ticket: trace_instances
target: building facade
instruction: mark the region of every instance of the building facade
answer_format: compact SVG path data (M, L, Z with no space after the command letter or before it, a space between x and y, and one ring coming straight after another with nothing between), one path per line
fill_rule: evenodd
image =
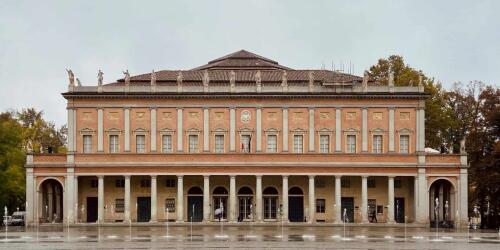
M425 154L425 95L422 84L414 87L396 87L390 78L388 87L380 85L365 78L328 70L295 70L263 57L243 50L214 60L193 70L165 70L130 77L126 71L125 78L105 85L99 78L97 86L82 86L71 83L63 96L67 100L68 122L68 152L64 154L28 154L26 169L27 219L29 224L50 222L85 223L162 222L166 221L211 223L219 219L235 223L247 221L265 223L274 221L320 223L419 223L423 225L437 222L452 225L467 224L467 160L465 152L455 155Z

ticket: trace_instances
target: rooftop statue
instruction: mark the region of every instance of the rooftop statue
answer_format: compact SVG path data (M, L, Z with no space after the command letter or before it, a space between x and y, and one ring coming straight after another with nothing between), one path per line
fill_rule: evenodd
M102 86L103 82L103 77L104 73L99 69L98 74L98 86Z
M81 81L80 82L79 78L76 78L77 86L82 86Z
M261 75L261 74L260 70L256 72L255 76L255 80L257 84L258 85L262 84L261 83L261 78L262 80Z
M209 81L210 80L209 77L208 70L205 70L204 72L202 82L203 80L203 86L208 87Z
M155 71L153 70L152 69L151 78L151 84L152 86L156 85L156 80L157 80Z
M67 73L68 73L69 83L70 86L74 86L74 82L75 78L73 71L70 69L66 69Z
M124 71L123 72L124 76L125 75L124 79L125 81L125 85L129 85L130 83L130 74L128 70Z
M287 75L287 71L285 70L283 70L282 79L282 86L286 86L288 85L287 82L288 77Z

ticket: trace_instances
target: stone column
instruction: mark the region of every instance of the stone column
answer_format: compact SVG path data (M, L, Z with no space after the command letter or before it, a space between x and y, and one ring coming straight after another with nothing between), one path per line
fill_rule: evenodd
M232 222L236 222L236 178L235 174L230 176L230 180L229 203L229 221Z
M261 152L262 150L262 136L261 115L262 111L261 108L257 108L256 113L256 152Z
M104 217L104 176L100 175L102 176L98 176L98 223L103 223L105 218Z
M315 180L313 175L310 175L309 178L309 189L308 187L309 195L308 199L309 201L309 210L308 208L309 213L307 222L309 223L313 223L315 220Z
M67 168L67 172L65 180L65 192L64 190L65 201L64 205L65 210L64 217L66 217L62 219L68 223L73 223L74 221L74 190L73 191L74 185L74 168Z
M315 113L315 109L313 108L309 108L309 137L308 135L309 139L308 151L310 152L314 152L315 150L315 123L314 119Z
M67 108L68 116L67 134L68 148L68 152L72 152L76 151L75 144L75 139L76 141L74 130L75 123L74 122L74 114L76 111L72 108Z
M236 151L235 136L236 118L235 117L235 109L236 108L232 107L230 109L230 150L231 152L235 152Z
M63 195L63 190L60 189L60 186L54 186L54 190L56 203L55 207L56 209L56 220L64 221L64 219L65 218L61 217L62 213L60 203L61 205L61 199ZM64 201L63 202L64 204Z
M288 113L288 108L284 107L282 111L282 125L283 129L282 140L283 145L282 146L283 152L288 152Z
M203 134L204 138L203 151L205 152L209 152L209 140L210 142L209 136L210 132L209 127L209 110L208 108L204 108L203 111Z
M394 176L388 176L388 203L387 223L394 223L394 180Z
M46 218L48 219L48 222L52 222L53 220L54 211L53 206L53 202L55 190L54 189L54 185L50 184L48 185L47 186L47 191L48 197L45 210L46 214Z
M419 125L420 129L419 131L420 133L419 135L420 151L424 151L425 147L425 112L424 108L421 108L420 111L420 116L419 120L420 126Z
M394 152L395 148L394 145L395 137L394 123L395 125L394 118L394 114L395 112L394 107L390 107L389 110L389 147L388 151L391 153Z
M283 218L282 218L284 222L288 222L289 219L288 214L288 177L287 175L283 175L282 178L283 183L282 184L282 208Z
M34 213L36 205L35 202L35 198L34 196L36 192L35 191L35 185L34 181L33 168L26 168L26 225L30 225L34 223L36 219L35 213Z
M78 223L79 221L79 208L78 203L79 205L78 185L78 176L74 175L74 190L73 188L74 194L74 205L73 203L74 209L74 223Z
M368 218L367 214L368 210L368 199L367 180L368 176L362 176L362 183L361 202L361 223L368 223Z
M125 209L124 218L124 222L128 223L129 222L131 221L130 202L131 193L130 180L131 176L129 175L125 175L124 178L124 211Z
M150 124L151 131L150 148L151 152L156 152L157 150L157 112L156 108L151 108L150 112L151 116L150 121L151 119L151 126Z
M263 219L262 212L263 208L262 193L262 175L257 175L256 178L256 203L255 207L256 221L258 222L262 222L262 217Z
M418 196L418 203L416 209L417 207L416 219L418 223L428 223L429 221L429 194L427 188L427 180L425 170L425 168L419 168L418 171L418 190L415 191Z
M184 202L183 199L184 194L183 193L183 177L182 175L178 175L177 178L177 200L176 204L177 218L177 222L183 222L184 220L183 211L184 213L183 202Z
M468 181L467 168L461 168L460 170L460 174L459 179L460 187L459 185L460 191L458 192L460 195L459 199L459 203L460 209L459 207L460 215L459 213L460 219L459 217L460 226L463 227L467 225L468 219Z
M335 223L342 223L342 219L341 202L341 177L340 175L336 175L335 178L335 220L334 218Z
M340 152L342 151L341 146L341 134L342 130L341 123L342 119L341 118L341 108L337 108L335 117L336 119L335 123L336 127L335 132L335 152Z
M130 109L127 107L125 107L124 110L124 151L126 152L130 152Z
M210 206L210 190L209 179L209 175L205 175L203 176L204 180L203 197L203 221L205 222L209 222L210 220L210 215L211 211Z
M367 108L362 108L362 152L368 152L368 124L367 126L368 115Z
M177 108L177 150L178 152L182 152L183 150L183 109L181 108Z
M157 177L156 175L152 175L151 178L151 217L150 222L156 222L157 220Z
M103 132L104 134L103 127L103 110L102 108L98 108L97 110L98 114L98 126L97 130L98 144L97 151L99 152L103 152Z

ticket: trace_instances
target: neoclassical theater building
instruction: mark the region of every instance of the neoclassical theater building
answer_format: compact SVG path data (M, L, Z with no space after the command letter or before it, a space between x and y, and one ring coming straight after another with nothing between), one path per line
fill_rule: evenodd
M428 225L437 222L458 226L467 222L467 154L431 154L425 152L425 94L422 85L401 87L395 86L391 77L388 85L381 85L368 79L331 70L298 70L284 66L273 60L242 50L189 70L165 70L131 76L126 71L124 79L102 84L102 74L96 86L83 86L71 83L63 96L67 100L68 152L64 154L28 154L26 168L27 219L29 224L61 222L66 223L162 223L166 221L215 223L218 219L215 210L221 211L222 220L231 223L305 222L314 224L327 223L409 223Z

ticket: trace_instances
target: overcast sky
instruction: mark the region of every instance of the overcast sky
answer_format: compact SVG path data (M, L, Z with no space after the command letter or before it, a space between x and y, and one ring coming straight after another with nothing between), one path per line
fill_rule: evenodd
M331 69L332 59L338 68L339 62L354 64L354 73L360 75L380 58L395 54L402 55L408 64L443 82L448 89L454 81L480 80L498 87L500 71L500 1L345 1L233 1L35 1L3 0L0 6L0 111L33 107L43 110L47 118L61 125L66 123L65 99L59 94L67 89L67 67L71 68L84 85L95 85L97 70L103 69L105 83L122 77L121 70L128 69L132 75L163 69L189 69L204 64L210 60L241 49L245 49L277 61L283 65L299 69L321 68L322 64Z

